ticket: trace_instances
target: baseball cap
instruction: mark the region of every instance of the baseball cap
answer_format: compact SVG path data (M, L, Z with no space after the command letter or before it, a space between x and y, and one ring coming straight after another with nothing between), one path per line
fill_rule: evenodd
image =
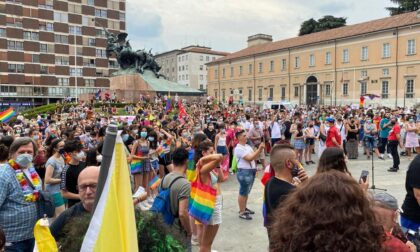
M385 192L379 192L373 194L373 200L377 203L379 203L382 207L387 208L391 210L397 210L399 209L397 199L391 195Z
M332 123L336 122L335 121L335 119L331 117L326 118L326 121Z

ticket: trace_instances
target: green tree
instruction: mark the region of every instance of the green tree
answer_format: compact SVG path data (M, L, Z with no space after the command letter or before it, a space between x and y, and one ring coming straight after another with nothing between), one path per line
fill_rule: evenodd
M394 7L388 7L386 8L390 13L391 16L409 12L416 11L420 9L420 0L392 0L390 1L398 6Z
M317 20L317 21L312 18L303 22L301 25L300 31L299 32L299 36L312 33L323 31L336 28L341 27L346 25L346 18L340 17L336 17L329 15L328 15L321 18Z

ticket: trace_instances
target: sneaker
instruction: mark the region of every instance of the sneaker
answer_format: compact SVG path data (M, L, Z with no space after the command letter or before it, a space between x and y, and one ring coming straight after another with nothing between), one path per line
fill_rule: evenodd
M194 246L198 246L199 244L198 237L196 236L192 236L191 239L191 245Z
M255 212L247 208L245 209L245 213L251 214L251 215L255 214Z
M390 167L392 168L390 168L386 171L391 172L397 172L398 170L398 168Z
M379 159L384 160L385 160L383 155L378 156Z
M252 218L247 212L243 212L245 213L239 214L239 218L246 220L252 220Z
M388 156L391 160L393 158L391 154L389 153L388 152Z

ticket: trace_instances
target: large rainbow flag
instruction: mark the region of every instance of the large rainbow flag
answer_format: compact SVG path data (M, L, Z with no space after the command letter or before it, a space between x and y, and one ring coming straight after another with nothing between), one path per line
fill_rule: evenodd
M0 121L4 123L6 123L12 119L16 114L16 112L11 106L10 108L4 111L0 112Z

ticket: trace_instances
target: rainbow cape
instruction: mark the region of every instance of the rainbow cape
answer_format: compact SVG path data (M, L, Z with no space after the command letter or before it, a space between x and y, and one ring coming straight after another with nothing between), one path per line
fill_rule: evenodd
M160 184L161 180L159 176L157 175L149 182L149 186L152 190L156 189L159 184Z
M0 112L0 121L4 123L6 123L12 119L16 114L16 112L11 106L10 108L4 111Z

